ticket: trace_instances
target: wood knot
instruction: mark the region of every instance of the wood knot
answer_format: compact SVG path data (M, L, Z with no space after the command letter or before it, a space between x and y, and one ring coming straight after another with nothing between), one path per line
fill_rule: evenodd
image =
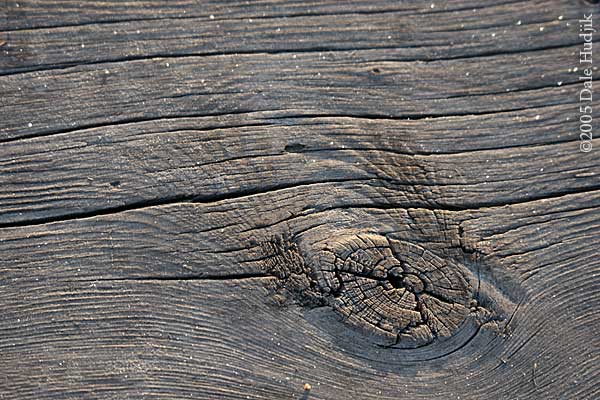
M509 281L497 281L486 264L472 263L472 255L465 253L459 259L439 242L409 241L403 236L393 234L383 235L369 231L349 229L332 229L297 238L289 236L274 237L262 246L266 269L280 279L275 293L286 299L285 306L294 303L303 307L313 323L361 356L380 357L381 352L369 353L373 348L411 349L415 360L433 359L450 354L475 337L483 326L492 330L506 323L508 315L516 310L514 302L503 293L503 287L516 290Z
M398 347L414 348L427 344L438 338L450 337L469 315L474 293L468 281L462 274L460 269L417 245L395 240L373 233L358 233L334 237L321 243L323 248L308 257L308 264L327 303L351 325L367 332L371 335L379 336Z

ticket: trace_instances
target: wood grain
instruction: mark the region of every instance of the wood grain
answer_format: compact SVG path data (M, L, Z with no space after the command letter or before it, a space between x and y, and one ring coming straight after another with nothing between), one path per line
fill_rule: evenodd
M437 395L510 397L515 394L536 398L541 393L580 397L589 395L596 376L593 349L579 341L595 343L595 297L587 292L597 281L597 254L589 244L599 227L597 216L600 191L514 205L470 211L390 210L376 208L346 207L291 219L265 227L259 216L276 217L267 208L281 209L279 202L264 194L247 199L249 207L227 201L208 206L216 216L219 208L230 212L207 233L196 230L189 216L205 214L188 206L162 206L125 212L117 219L107 216L50 224L4 230L2 259L17 253L19 244L36 250L3 272L6 290L3 294L3 343L6 365L33 365L40 376L50 379L50 388L76 394L86 386L96 385L114 396L136 396L155 386L163 389L162 395L178 397L183 393L202 398L221 395L222 390L233 391L231 397L286 397L294 393L300 396L300 382L306 380L316 385L315 399L354 395L369 398L392 398L406 391L422 398ZM353 348L329 307L309 308L296 305L291 295L283 299L276 292L276 278L234 276L242 272L248 276L264 274L264 262L256 257L256 248L233 248L248 243L238 226L226 226L247 209L257 211L254 230L245 223L248 236L269 238L281 231L306 236L311 230L333 226L395 228L397 236L422 242L433 233L444 236L426 247L441 250L454 241L458 247L445 253L449 257L466 257L461 246L477 250L472 261L481 268L479 272L503 294L521 296L511 300L518 304L504 335L485 330L451 356L425 363L410 361L411 354L388 354L363 346ZM20 367L17 372L6 370L6 390L16 388L40 395L44 390L11 376L31 377L28 367ZM129 231L140 218L149 222L145 230ZM101 353L100 365L85 363L85 357ZM514 382L510 387L489 382L489 376ZM541 368L534 386L530 373L535 362ZM102 231L118 232L109 240L101 240ZM556 220L565 221L558 233L554 227ZM21 364L24 350L32 359ZM203 250L202 240L211 242L211 246ZM156 247L156 243L171 247L171 251ZM269 344L271 340L281 340L279 347ZM465 375L474 379L464 386ZM572 374L574 380L564 380L565 374ZM181 227L168 229L176 220ZM578 353L563 350L578 347ZM191 227L193 232L178 233Z
M573 105L544 108L544 118L536 118L538 110L501 113L491 120L471 116L410 121L394 121L347 117L282 118L262 115L198 118L139 123L89 129L60 135L5 143L0 150L0 165L9 173L0 188L0 226L41 222L180 201L207 201L298 185L349 180L367 180L405 197L404 203L418 206L464 208L516 202L598 188L598 180L587 173L598 167L598 157L578 153L576 122L564 121ZM33 176L32 170L48 172Z
M163 57L176 57L258 53L331 52L342 50L386 49L385 55L378 55L378 59L433 61L446 58L461 58L503 53L515 53L577 44L577 35L565 35L571 29L565 22L581 17L577 5L566 1L557 2L550 8L543 2L512 2L470 5L465 2L450 2L430 9L430 3L416 2L399 6L389 2L371 4L359 3L349 10L327 10L335 4L295 4L291 2L270 2L280 6L268 7L268 2L236 11L235 6L221 11L227 4L215 4L198 15L199 8L179 6L175 15L168 8L163 14L119 16L116 21L106 21L101 14L89 14L99 20L65 22L67 26L14 28L18 24L34 23L26 18L16 18L3 34L8 39L0 66L4 74L43 69L64 68L73 65ZM527 4L517 16L513 11L519 5ZM19 9L35 8L26 2L19 5ZM346 36L331 27L342 25ZM117 1L104 7L122 8ZM557 19L556 9L561 10L562 20ZM55 13L69 10L57 7ZM75 11L70 18L82 15ZM13 6L9 13L19 11ZM366 57L357 52L358 59ZM117 17L112 10L110 16ZM134 9L127 7L130 14Z
M582 1L373 2L295 1L231 2L216 1L115 1L89 2L31 0L0 4L0 399L432 399L595 399L600 397L598 347L600 264L595 239L600 231L599 139L590 153L579 152L578 19L599 7Z

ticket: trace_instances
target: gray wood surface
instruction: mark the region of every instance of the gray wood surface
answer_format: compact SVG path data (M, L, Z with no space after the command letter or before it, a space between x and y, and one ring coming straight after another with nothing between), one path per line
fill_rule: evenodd
M585 1L463 1L433 2L351 1L113 1L91 2L28 0L0 4L0 399L526 399L596 399L600 397L600 261L597 240L600 229L600 141L594 139L591 153L579 152L579 18L600 8Z

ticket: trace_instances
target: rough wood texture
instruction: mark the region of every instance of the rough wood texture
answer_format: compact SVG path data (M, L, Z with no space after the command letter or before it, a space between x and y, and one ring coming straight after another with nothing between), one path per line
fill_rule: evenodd
M580 46L578 18L600 9L583 1L336 2L115 1L89 2L32 0L0 3L0 399L399 399L599 399L600 258L596 243L600 228L599 140L591 153L579 152L578 54Z

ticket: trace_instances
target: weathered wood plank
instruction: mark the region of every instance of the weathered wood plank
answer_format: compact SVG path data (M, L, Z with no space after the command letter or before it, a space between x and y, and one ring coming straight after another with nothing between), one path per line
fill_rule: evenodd
M378 399L396 398L401 393L424 399L432 396L510 398L517 393L524 398L554 397L558 390L567 397L581 398L598 393L592 388L595 373L589 361L593 356L591 347L565 361L558 348L576 348L586 326L585 317L572 324L557 321L558 329L539 319L541 311L516 316L513 323L520 328L510 338L480 338L456 357L441 363L385 364L353 358L351 348L342 353L327 336L308 321L319 310L305 311L294 306L285 309L262 303L269 296L260 281L210 282L125 282L77 283L62 286L22 288L21 294L28 302L16 302L3 291L2 298L7 307L2 316L3 346L2 380L6 399L29 397L47 398L80 396L110 398L215 398L301 398L303 382L312 382L311 398L322 399L356 397ZM548 313L561 302L538 299L530 305ZM576 376L576 381L563 381L564 374ZM497 384L501 380L510 379L511 385ZM392 379L400 373L410 379ZM538 332L530 340L528 329ZM547 348L547 340L557 345ZM533 385L532 372L538 374ZM592 309L585 314L592 318Z
M105 1L86 4L68 0L27 0L0 4L0 399L144 398L327 399L467 398L472 399L594 399L599 397L598 321L600 261L594 240L600 232L600 187L597 151L579 153L579 18L598 9L583 1L372 2L300 1Z
M451 211L401 206L405 195L388 189L343 182L338 184L312 184L206 204L196 203L182 203L165 206L157 206L88 218L3 229L1 233L3 260L12 260L12 266L5 266L5 280L33 278L28 269L45 271L42 275L74 279L118 278L160 276L220 276L265 273L264 262L265 254L260 242L269 242L273 236L295 236L320 226L350 226L379 229L385 232L407 232L406 237L430 242L437 236L442 248L455 247L493 256L510 256L487 243L496 234L510 232L517 240L523 240L513 230L531 225L535 221L552 223L560 212L572 212L575 221L580 209L586 215L594 216L599 199L597 191L477 210ZM584 232L575 227L553 233L552 237L567 236ZM522 242L523 249L541 247L533 238ZM429 221L430 217L424 218L419 212L443 215L440 220ZM541 226L531 226L523 232L531 233ZM46 271L61 260L60 269ZM565 217L564 227L571 222ZM593 218L585 223L595 224Z
M209 16L213 15L215 20L222 20L228 18L250 18L283 17L356 14L366 14L401 11L411 15L432 14L443 12L458 12L465 10L485 12L486 8L497 6L499 1L481 0L476 3L458 0L453 0L436 4L432 9L431 4L412 0L398 4L390 1L373 2L369 1L352 1L347 8L340 7L339 3L333 0L315 1L305 1L293 0L289 1L273 0L252 3L211 0L202 2L200 7L196 1L178 0L168 2L139 0L124 2L116 0L109 0L87 5L83 11L81 3L71 0L27 0L16 3L10 3L3 7L2 12L6 18L0 19L0 30L15 30L68 25L80 25L129 21L198 18L204 18L210 20ZM507 1L503 3L515 7L527 4L545 13L550 6L544 2ZM554 3L569 7L569 3ZM473 16L473 21L477 21L479 17Z
M266 111L280 111L290 116L306 115L367 116L378 118L417 118L458 115L487 114L570 103L577 98L576 88L572 84L578 81L577 75L569 71L579 47L569 46L544 51L484 57L476 64L470 59L423 62L387 61L385 50L343 51L334 53L266 54L231 55L203 57L163 58L81 66L60 70L43 71L0 77L0 92L6 117L0 130L0 138L4 140L69 131L89 127L156 119ZM27 107L35 109L35 114L22 115Z
M498 335L485 328L466 346L442 360L415 363L406 352L390 354L369 346L347 347L349 339L323 327L338 321L327 306L311 310L290 303L285 307L277 306L276 278L256 278L223 280L157 281L175 253L186 253L185 245L177 241L172 252L159 251L151 254L153 271L147 271L148 280L133 280L137 275L131 269L115 281L123 255L133 254L120 248L135 242L135 236L150 243L164 243L170 239L154 240L150 225L145 232L125 232L135 218L142 217L151 220L149 212L131 211L109 222L107 217L47 225L46 248L62 249L73 264L78 256L87 268L75 273L63 263L60 256L27 255L7 273L11 284L2 292L3 316L1 342L5 368L18 362L19 368L3 371L7 399L15 389L25 396L82 395L92 386L98 396L139 396L155 389L162 398L228 396L232 398L270 398L274 396L301 396L302 382L312 382L314 398L396 398L398 393L410 393L421 399L432 395L499 398L519 396L535 398L542 395L588 398L597 377L592 346L580 347L582 341L594 343L594 312L597 299L588 296L586 287L597 281L598 259L586 240L600 230L596 215L600 196L598 192L477 211L435 212L424 210L364 210L343 207L329 217L316 219L327 227L334 221L356 227L398 223L402 234L417 241L435 233L462 240L481 254L478 264L483 278L508 283L502 274L512 273L518 285L525 284L525 295L506 329L509 335ZM56 245L56 238L78 231L73 226L97 227L101 231L106 224L114 226L124 240L109 250L76 233L68 240L80 249ZM309 236L306 227L317 223L314 217L297 217L268 229L257 227L252 236L263 237L286 230ZM243 235L233 235L241 227L227 227L225 220L208 234L218 243L227 239L244 241ZM166 219L184 213L184 207L155 208L155 226L168 226ZM263 198L248 199L256 212L255 225L262 216L273 216ZM9 236L24 243L37 227L22 227ZM226 202L209 207L228 209L230 214L245 210ZM208 261L192 265L196 272L217 269ZM115 258L102 273L103 254L114 252ZM178 218L181 225L190 226L189 215L203 215L195 212ZM33 268L46 282L32 279L26 268ZM556 220L566 221L559 233L552 227ZM537 248L525 248L523 242L543 244ZM191 248L188 254L195 256L206 250ZM581 348L565 357L563 349ZM506 254L520 254L518 264ZM194 232L190 236L200 239L208 235ZM512 385L499 385L495 382L510 380ZM583 268L571 269L567 266L580 264ZM85 362L91 356L96 363ZM12 251L4 244L3 252Z
M179 7L176 17L155 13L138 21L134 19L112 23L88 21L82 25L0 32L6 42L2 49L3 56L0 60L0 73L5 74L31 70L59 68L71 65L161 57L243 53L262 53L381 49L386 49L385 55L379 58L390 60L434 60L528 51L575 44L579 41L576 31L581 14L579 5L571 1L560 1L549 7L543 2L523 2L521 12L515 14L515 3L477 4L474 8L466 4L440 4L432 9L430 3L416 2L412 4L385 2L371 4L367 10L362 3L350 10L327 11L327 4L304 5L304 10L293 9L294 4L281 4L282 8L266 8L244 5L246 11L211 14L210 6L204 10L192 9L192 13L204 13L193 18L184 7ZM344 26L342 34L333 26ZM18 18L14 23L25 23Z
M349 180L360 181L403 194L405 205L454 208L468 208L504 203L511 203L598 187L598 180L592 171L598 167L598 157L579 153L574 121L566 121L573 104L544 108L544 117L537 118L531 110L498 114L491 120L471 116L410 121L376 120L357 118L267 118L261 115L159 121L90 129L67 134L6 143L0 150L0 164L7 173L0 189L0 226L55 220L84 214L105 213L111 210L182 201L205 201L303 184ZM47 172L37 175L30 174L32 170Z
M18 370L6 368L7 362L1 366L5 398L81 396L149 398L301 398L303 382L312 382L313 388L310 398L321 399L358 396L362 398L397 398L397 393L426 392L437 395L461 395L464 376L453 373L456 368L466 372L474 386L487 383L487 375L498 363L497 357L489 357L483 365L473 359L477 346L471 346L464 351L469 356L450 361L452 367L437 372L435 363L422 366L398 363L389 365L358 359L339 350L329 337L308 321L319 309L305 311L295 306L284 308L263 303L269 294L260 280L226 282L127 282L74 283L45 289L23 288L22 295L30 300L25 305L1 294L9 312L3 314L3 358L13 366L16 361L20 366ZM389 380L385 378L399 369L426 376L434 373L449 383L445 386L429 387L428 379ZM508 372L516 385L525 386L530 379ZM11 339L17 335L21 337L16 344ZM148 305L154 309L148 314Z

